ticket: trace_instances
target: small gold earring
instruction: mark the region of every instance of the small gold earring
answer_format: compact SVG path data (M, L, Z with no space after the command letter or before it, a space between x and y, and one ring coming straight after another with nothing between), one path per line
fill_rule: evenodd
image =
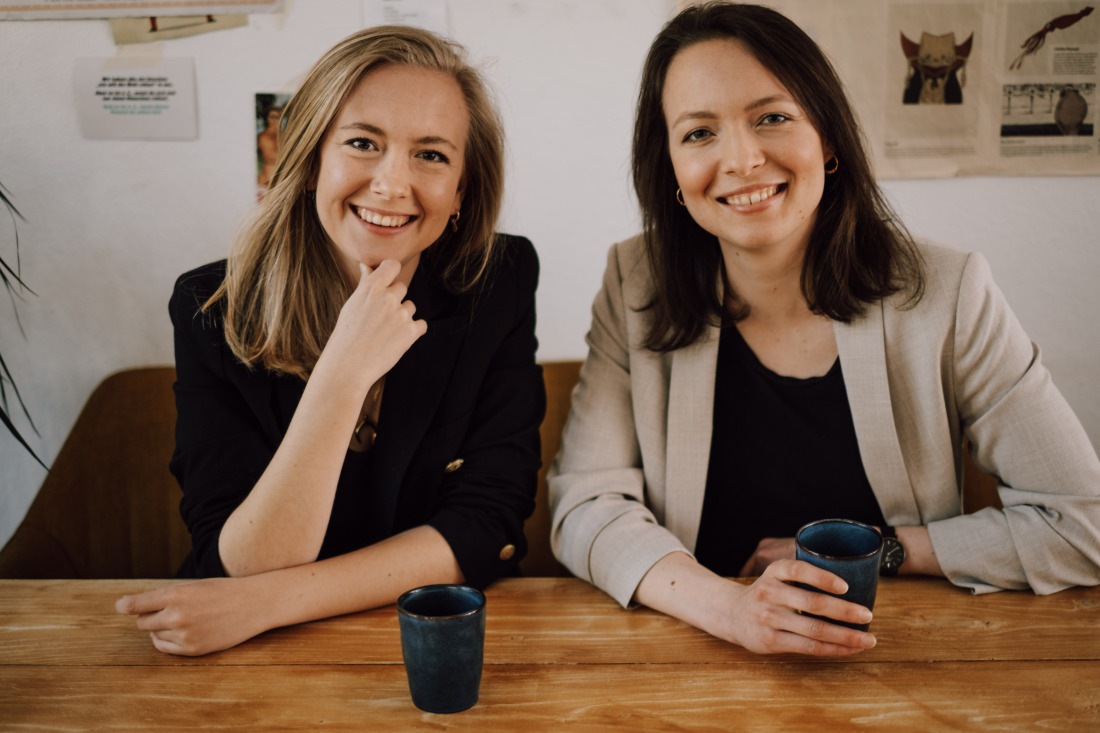
M681 206L687 206L682 196L681 188L677 188L675 196L676 196L676 199Z
M453 232L457 233L458 229L458 223L460 216L460 209L451 217L450 222Z
M837 171L839 167L839 161L836 155L831 157L831 161L827 161L824 171L827 175L831 175ZM829 162L831 162L833 166L829 167Z

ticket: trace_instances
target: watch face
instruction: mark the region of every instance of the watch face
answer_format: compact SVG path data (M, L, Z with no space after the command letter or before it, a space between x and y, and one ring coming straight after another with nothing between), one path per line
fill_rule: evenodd
M899 541L893 537L885 537L883 540L883 553L880 567L883 573L895 574L905 558L905 552L903 547Z

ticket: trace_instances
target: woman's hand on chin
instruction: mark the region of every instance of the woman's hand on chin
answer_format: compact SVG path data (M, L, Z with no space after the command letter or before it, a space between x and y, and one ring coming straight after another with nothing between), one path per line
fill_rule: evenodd
M398 279L402 265L395 260L383 260L374 270L360 263L360 281L342 308L335 327L323 352L321 359L328 362L334 361L342 367L350 367L357 373L366 374L366 383L362 388L363 393L377 379L388 372L404 354L427 330L426 321L415 318L415 305L407 299L407 286Z

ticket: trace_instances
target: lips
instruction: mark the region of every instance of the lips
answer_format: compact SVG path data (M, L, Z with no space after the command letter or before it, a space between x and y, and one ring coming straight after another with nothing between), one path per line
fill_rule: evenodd
M766 200L782 190L786 189L786 184L778 184L757 189L749 192L728 195L717 199L722 203L740 206L747 206L759 203Z
M415 218L414 216L405 215L385 214L358 207L353 207L361 220L374 225L389 228L398 228L405 225Z

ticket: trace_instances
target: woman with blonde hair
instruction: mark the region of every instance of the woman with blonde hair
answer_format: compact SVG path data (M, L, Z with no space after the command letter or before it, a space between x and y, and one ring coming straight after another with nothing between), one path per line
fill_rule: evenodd
M392 603L406 589L430 583L465 583L481 587L514 570L526 551L522 524L533 508L544 397L534 332L538 260L528 240L494 233L503 193L503 134L483 83L457 46L420 29L395 26L368 29L349 36L319 60L284 110L278 159L270 187L226 259L181 275L170 303L176 350L177 441L170 465L184 492L180 508L194 545L180 575L202 579L119 599L117 611L137 615L137 623L164 652L193 655L231 647L267 629Z

